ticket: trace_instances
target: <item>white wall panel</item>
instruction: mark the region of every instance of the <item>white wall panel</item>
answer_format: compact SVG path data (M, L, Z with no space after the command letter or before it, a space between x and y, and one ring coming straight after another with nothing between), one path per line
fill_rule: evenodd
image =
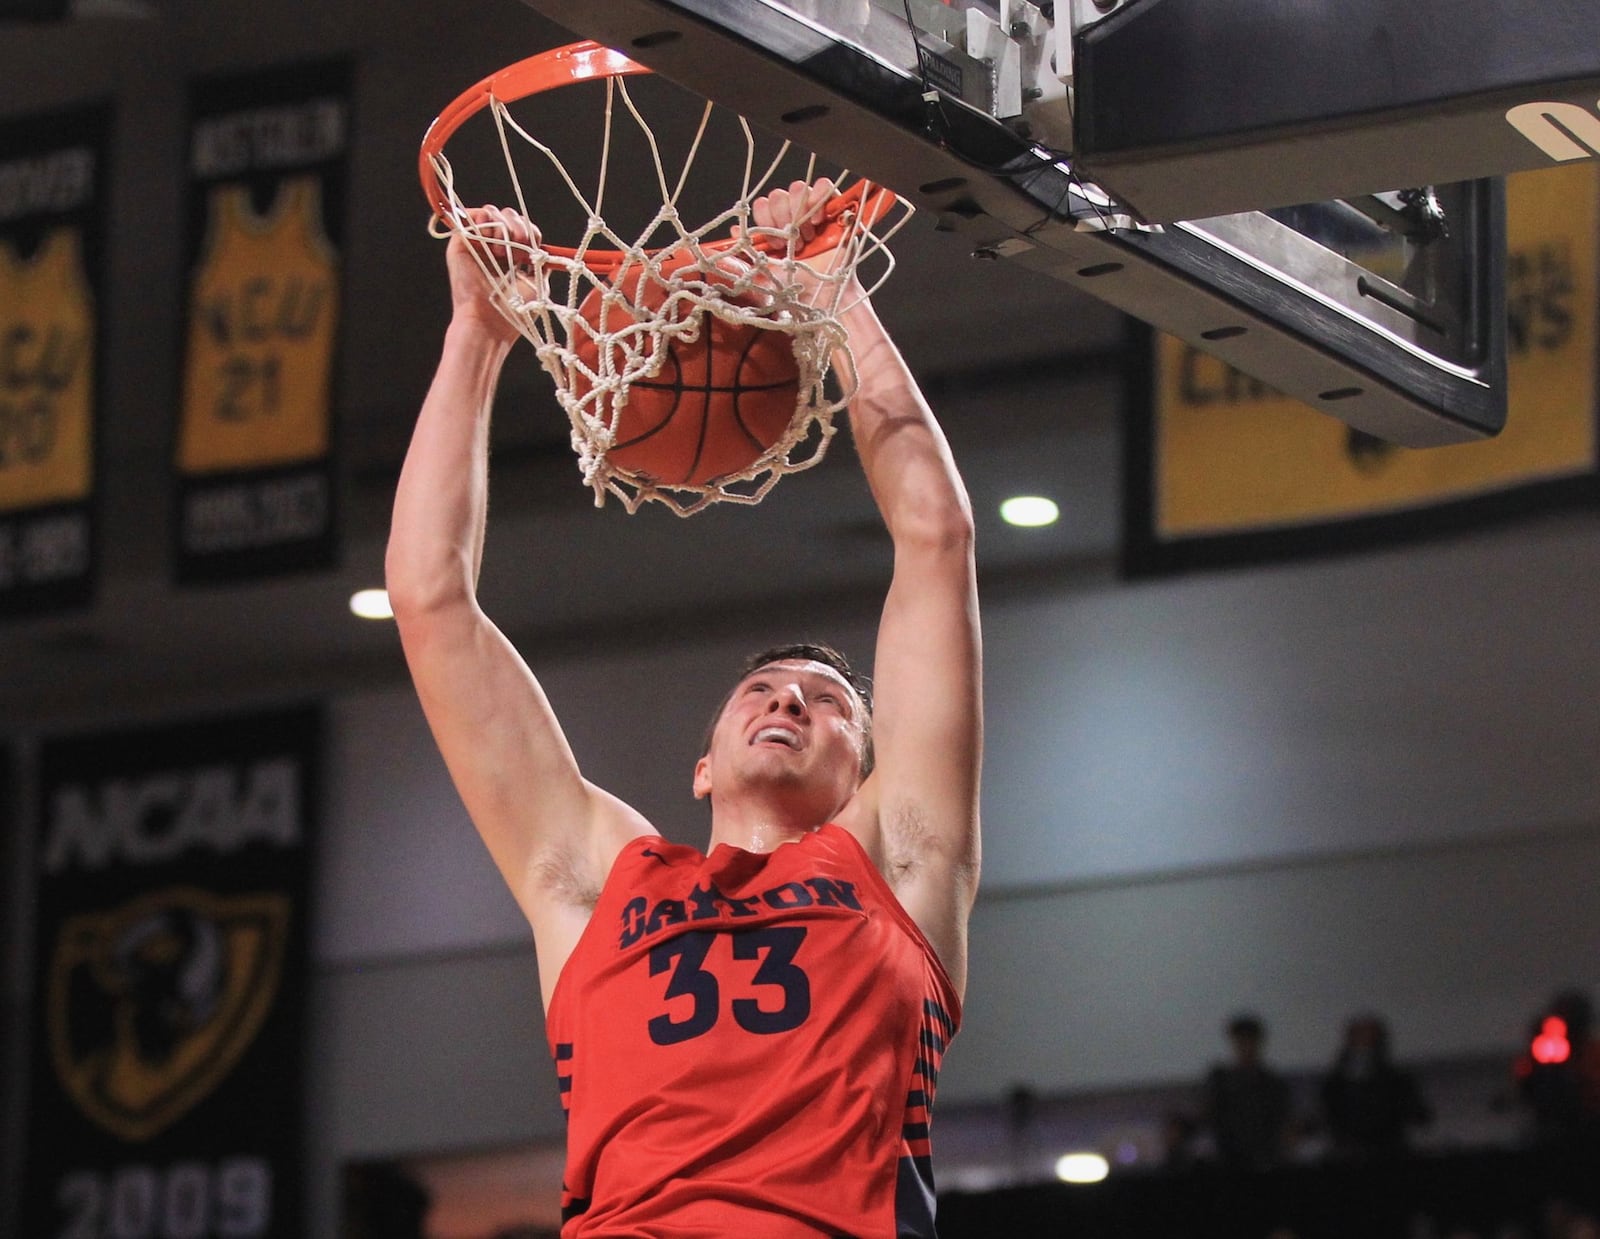
M1505 1051L1508 1063L1538 1005L1563 985L1600 986L1600 912L1593 898L1593 875L1600 871L1600 831L1235 870L979 901L971 932L971 976L964 1027L944 1066L940 1099L990 1100L1019 1082L1048 1093L1200 1078L1209 1064L1227 1056L1222 1024L1237 1010L1255 1010L1270 1025L1269 1057L1285 1067L1321 1068L1331 1061L1347 1018L1371 1010L1389 1017L1398 1056L1413 1060Z

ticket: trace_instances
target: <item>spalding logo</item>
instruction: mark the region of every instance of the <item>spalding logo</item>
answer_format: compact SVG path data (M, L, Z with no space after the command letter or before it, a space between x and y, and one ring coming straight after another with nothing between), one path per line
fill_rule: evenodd
M70 917L62 927L54 949L47 996L47 1026L52 1059L61 1086L88 1119L125 1142L145 1141L171 1125L214 1091L253 1042L276 997L281 978L290 922L289 898L271 893L224 897L189 887L173 887L146 894L116 909Z

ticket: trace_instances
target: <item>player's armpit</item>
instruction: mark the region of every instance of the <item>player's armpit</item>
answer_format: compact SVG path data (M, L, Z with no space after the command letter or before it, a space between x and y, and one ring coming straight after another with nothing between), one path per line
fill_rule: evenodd
M630 835L649 832L648 823L628 806L584 780L560 726L538 682L515 649L473 603L412 613L399 601L395 608L405 652L427 720L464 806L511 891L531 922L552 903L589 907L617 852Z
M898 899L932 946L950 977L958 995L964 998L967 972L967 927L978 886L979 864L976 854L948 855L935 847L921 850L913 862L900 870L899 881L892 883Z

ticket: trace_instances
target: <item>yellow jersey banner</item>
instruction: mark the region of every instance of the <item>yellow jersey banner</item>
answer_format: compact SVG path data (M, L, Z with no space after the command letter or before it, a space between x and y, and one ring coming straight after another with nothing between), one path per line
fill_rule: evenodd
M338 261L323 229L318 179L306 176L283 180L270 213L258 216L243 185L225 185L212 190L207 213L211 229L191 293L187 359L179 444L179 466L188 475L307 462L326 457L329 442L331 381L338 310Z
M1148 437L1148 510L1130 513L1127 565L1132 573L1351 548L1416 535L1499 514L1595 494L1597 452L1596 351L1600 333L1600 179L1591 163L1515 175L1507 180L1507 427L1494 439L1449 447L1409 449L1388 444L1280 394L1172 337L1155 339Z
M0 615L31 615L81 606L91 600L94 584L94 495L100 373L99 283L105 235L104 151L109 122L103 108L0 124Z
M182 374L174 462L178 479L177 576L181 582L234 580L328 567L335 557L335 401L341 316L342 218L349 137L349 71L344 64L320 64L195 83L191 98L188 270Z
M0 241L0 375L4 376L4 396L0 398L0 511L11 511L53 503L81 501L89 497L93 479L93 380L95 372L95 300L89 288L82 258L82 237L76 229L63 227L50 230L36 253L25 259L8 241Z

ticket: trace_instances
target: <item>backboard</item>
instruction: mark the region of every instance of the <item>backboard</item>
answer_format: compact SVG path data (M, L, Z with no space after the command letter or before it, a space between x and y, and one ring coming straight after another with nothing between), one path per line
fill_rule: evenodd
M1493 436L1504 422L1504 212L1501 185L1491 178L1437 184L1433 172L1458 166L1422 140L1395 154L1385 128L1355 97L1308 91L1323 112L1291 121L1282 98L1310 72L1334 80L1356 77L1340 47L1364 46L1387 59L1363 81L1405 81L1409 40L1441 32L1460 0L1420 0L1406 9L1429 14L1393 31L1387 3L1356 0L1289 62L1297 78L1264 77L1257 116L1237 105L1224 119L1183 119L1184 98L1229 99L1227 76L1194 62L1238 66L1264 47L1294 46L1290 17L1306 9L1269 0L1066 0L1040 6L1013 0L524 0L576 34L606 43L689 89L891 188L970 242L973 258L1037 268L1206 351L1310 405L1388 441L1419 447ZM1286 156L1307 133L1344 132L1361 131L1307 159ZM1508 170L1504 150L1467 161L1472 176ZM1551 158L1504 119L1517 157ZM1337 149L1378 152L1349 160L1347 184L1326 152ZM1428 54L1436 68L1459 68L1459 54L1444 46ZM1414 96L1399 91L1392 106L1424 125ZM1122 116L1152 86L1161 106ZM1499 99L1522 66L1497 65ZM1552 93L1548 106L1577 108L1567 95ZM1219 8L1238 11L1237 20L1213 23ZM1553 147L1540 119L1520 114ZM1437 89L1465 91L1459 73Z

